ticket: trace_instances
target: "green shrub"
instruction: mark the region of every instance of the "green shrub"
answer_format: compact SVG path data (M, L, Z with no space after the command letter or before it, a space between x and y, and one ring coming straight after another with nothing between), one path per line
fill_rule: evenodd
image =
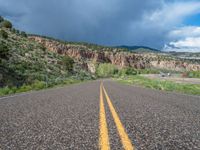
M153 69L139 69L137 70L138 74L159 74L159 70Z
M46 87L46 83L42 81L36 81L31 85L32 89L37 90L44 89Z
M15 32L16 34L20 34L20 31L16 29Z
M4 19L1 15L0 17L0 24L3 20L4 22Z
M126 68L124 68L118 71L120 72L119 73L118 72L119 76L132 75L137 75L137 70L134 69L130 67Z
M125 76L126 74L126 69L122 68L124 69L120 69L118 72L118 75L121 76Z
M0 43L0 59L7 59L9 55L9 50L5 43L1 42Z
M46 50L46 47L45 46L41 44L40 46L39 44L39 48L44 52L48 52Z
M19 89L18 88L16 92L18 93L22 92L26 92L32 90L32 87L29 85L25 85L21 86Z
M0 27L11 28L12 28L12 23L10 21L6 20L5 20L0 23Z
M9 38L8 37L8 33L6 31L2 30L0 30L0 37L4 38L5 39Z
M12 28L11 31L12 33L16 33L16 29L14 28Z
M187 72L187 77L192 78L200 78L200 71L189 71L191 72Z
M99 64L99 65L96 70L96 73L98 77L111 77L118 73L118 69L116 68L117 67L111 64L105 63L103 64Z
M0 88L0 96L6 95L10 93L10 91L11 91L9 87L3 87L5 88Z
M10 88L13 94L17 92L17 87L12 87Z
M73 71L74 60L68 56L64 56L62 60L62 63L67 71L71 71L69 72Z
M22 37L27 37L27 36L26 32L22 31L21 34Z
M121 69L120 68L118 75L121 76L131 75L144 74L158 74L159 72L159 70L153 69L136 69L129 67Z
M64 79L63 84L66 85L80 82L80 80L74 79L71 78L70 80L70 78L65 80Z
M75 77L75 80L82 80L80 81L86 80L90 80L94 79L91 73L88 72L84 70L80 69L77 73Z
M127 68L125 73L128 75L136 75L137 73L137 71L132 68L128 67L130 68Z
M17 93L25 92L33 90L39 90L51 87L55 87L57 85L67 85L71 84L78 83L84 80L87 80L86 78L83 78L83 80L81 80L74 76L71 77L63 78L59 80L58 81L54 80L49 81L48 86L45 85L47 84L43 81L35 81L34 83L30 84L25 84L17 88L18 87L9 87L7 86L3 88L0 88L0 96L12 94Z

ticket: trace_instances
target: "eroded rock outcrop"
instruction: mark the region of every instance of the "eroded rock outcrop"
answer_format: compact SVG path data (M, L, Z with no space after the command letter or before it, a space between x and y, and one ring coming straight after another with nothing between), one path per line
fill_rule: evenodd
M117 52L115 53L111 51L96 51L88 49L86 46L69 44L62 43L57 41L43 38L34 36L32 36L29 38L43 44L48 50L64 55L67 55L77 60L78 61L86 60L90 60L94 62L111 63L120 67L129 67L127 66L138 68L143 68L148 67L148 65L144 60L143 62L142 56L135 54L127 52Z
M122 52L108 51L103 51L92 50L90 49L86 46L82 45L68 44L54 40L44 38L35 36L30 36L29 38L44 45L48 50L58 53L62 55L67 55L73 58L77 61L91 62L98 63L111 63L118 66L119 67L132 67L141 69L153 67L156 68L172 70L180 71L185 70L189 71L193 70L195 71L200 70L200 64L194 64L186 62L179 60L160 60L158 54L148 53L144 53L140 54L136 53L126 52L120 51ZM94 68L91 64L87 64L87 68L92 72L95 72Z
M164 61L150 61L150 65L156 68L171 70L180 71L200 71L200 64L192 64L187 62L181 61L169 60L171 61L167 60L169 61L166 60L162 60Z

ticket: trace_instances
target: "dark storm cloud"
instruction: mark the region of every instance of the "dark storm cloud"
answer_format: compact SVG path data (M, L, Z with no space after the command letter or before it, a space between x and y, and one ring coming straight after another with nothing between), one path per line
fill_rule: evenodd
M123 44L134 45L145 45L160 48L164 43L165 39L164 35L169 29L155 25L154 20L148 18L155 13L153 12L162 10L166 2L162 0L94 0L26 0L0 0L0 12L3 16L7 17L13 21L15 26L20 29L28 32L46 35L70 41L84 41L107 45L119 45Z

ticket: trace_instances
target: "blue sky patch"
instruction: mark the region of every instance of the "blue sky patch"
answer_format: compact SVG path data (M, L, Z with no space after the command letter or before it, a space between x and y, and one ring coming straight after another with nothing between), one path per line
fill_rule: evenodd
M185 25L196 26L200 26L200 13L198 14L196 14L192 16L187 17L187 18L184 22Z

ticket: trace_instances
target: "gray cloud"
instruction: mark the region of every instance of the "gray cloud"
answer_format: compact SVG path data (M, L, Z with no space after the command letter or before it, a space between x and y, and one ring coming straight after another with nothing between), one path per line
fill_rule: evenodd
M180 24L184 15L181 14L176 17L172 17L165 14L172 5L176 10L176 5L187 3L185 2L160 0L97 0L57 0L5 0L0 0L0 12L3 16L7 17L13 21L16 28L27 31L27 32L41 34L58 38L70 41L83 41L106 45L120 45L124 44L133 45L144 45L159 48L163 46L166 41L166 35L175 26ZM161 24L165 20L165 25ZM187 13L192 13L192 10ZM164 17L170 17L168 18L162 18Z

